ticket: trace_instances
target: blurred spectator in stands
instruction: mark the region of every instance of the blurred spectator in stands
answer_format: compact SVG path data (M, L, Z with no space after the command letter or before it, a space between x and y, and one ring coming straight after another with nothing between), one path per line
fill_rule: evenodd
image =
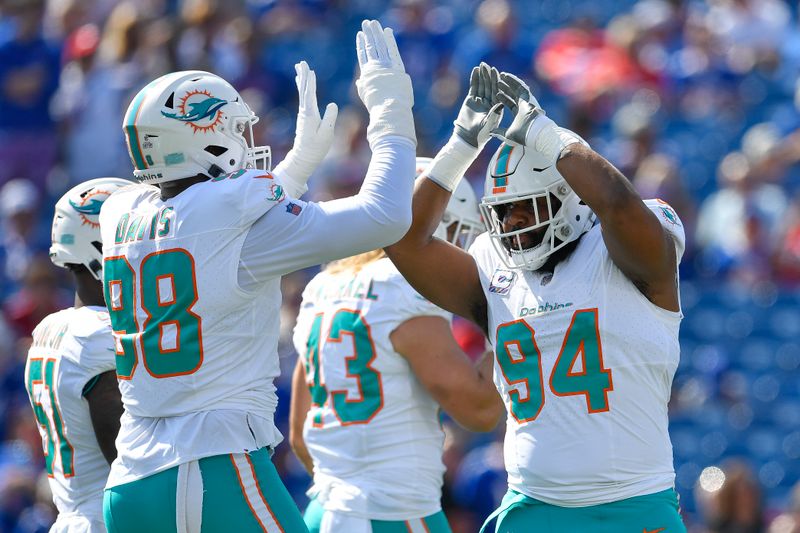
M759 65L767 64L774 65L777 60L778 51L787 35L791 18L791 12L787 3L781 0L722 0L714 2L709 2L710 8L705 16L705 25L716 38L725 52L727 61L735 72L745 72Z
M95 0L48 0L47 4L44 22L45 26L44 30L46 35L56 35L60 40L64 39L82 26L98 18L97 13L102 2L98 2Z
M774 519L770 525L767 533L800 533L800 481L794 487L789 499L787 511Z
M709 276L727 275L748 283L766 279L770 273L769 261L776 242L779 226L787 206L786 195L779 186L762 182L752 173L753 163L743 152L732 152L724 158L718 167L718 180L720 189L709 196L701 206L697 224L696 241L703 250L699 267L702 272Z
M49 109L51 99L58 86L60 54L57 44L46 41L42 32L45 0L6 0L3 4L3 14L11 20L14 32L11 38L0 44L0 150L0 184L16 176L27 176L35 180L42 190L46 178L56 161L58 140Z
M150 25L133 1L124 1L117 4L111 12L105 24L99 50L99 60L111 69L115 87L125 91L130 96L152 80L174 69L174 51L168 44L174 35L169 18L153 19ZM121 123L123 117L119 116L115 122Z
M668 203L675 209L684 225L687 240L685 257L689 257L692 253L694 246L694 232L697 207L694 199L687 191L682 180L677 163L673 158L661 153L652 153L642 160L632 178L634 186L643 198L658 198Z
M0 254L1 277L0 294L5 297L18 287L25 275L34 254L46 251L49 247L49 227L39 214L39 193L30 180L18 178L7 182L0 189Z
M478 519L478 529L480 525L480 518L488 516L499 504L507 488L507 477L504 465L502 428L498 428L493 435L495 439L481 445L476 446L466 453L458 465L453 481L453 498L462 508L471 510Z
M642 161L656 150L655 144L658 138L658 133L655 126L656 113L660 105L660 100L657 94L651 92L652 98L639 98L623 105L611 117L613 136L608 142L607 146L597 145L603 152L629 179L633 179Z
M60 87L53 102L53 114L60 120L64 140L64 162L71 184L98 177L115 175L128 166L128 157L121 129L121 119L128 104L127 97L130 87L119 83L114 69L99 59L97 52L100 41L100 30L95 24L86 24L68 35L64 47L64 59L66 63L62 71Z
M798 192L783 219L781 234L776 247L774 260L776 277L778 281L785 284L800 285L800 194Z
M608 114L601 99L620 93L628 94L638 87L657 84L655 74L644 71L629 51L638 37L640 29L633 18L626 15L615 20L608 30L598 27L591 18L577 18L571 26L557 29L546 34L536 54L536 71L542 79L548 81L555 91L580 104L595 108L600 117Z
M21 513L14 533L43 533L48 532L58 513L53 501L47 475L44 471L36 478L35 493L35 502L32 506L28 507Z
M15 526L21 514L35 502L36 494L35 476L29 471L32 465L9 465L0 467L0 530L7 532L15 531Z
M30 337L35 326L48 315L71 305L65 289L59 288L58 272L45 254L32 256L25 271L21 289L5 300L4 311L7 320L18 336L25 337Z
M236 12L235 8L228 3L222 4L221 0L187 0L182 3L180 10L180 17L183 27L177 45L178 68L182 70L203 70L213 72L228 80L238 80L243 74L245 67L245 52L240 48L241 40L238 35L238 31L241 27L241 22L231 23Z
M764 531L764 517L761 490L750 467L744 462L737 460L730 460L720 468L712 467L705 469L699 479L696 495L702 508L709 533L760 533Z
M457 71L467 76L471 68L480 62L484 61L500 70L513 73L523 78L529 78L532 68L532 61L535 42L531 33L526 31L520 31L519 26L517 9L529 9L533 7L506 0L482 0L475 11L474 25L468 28L453 51Z

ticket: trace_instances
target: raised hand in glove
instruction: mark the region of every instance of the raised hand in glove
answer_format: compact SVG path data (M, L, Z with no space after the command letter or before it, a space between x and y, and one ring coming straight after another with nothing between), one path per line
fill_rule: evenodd
M499 77L497 99L515 115L511 123L506 129L495 129L492 133L507 142L532 148L543 155L547 160L556 161L565 147L576 142L587 144L579 136L567 129L558 127L545 113L527 85L515 75L501 71Z
M407 75L391 28L383 29L378 21L365 19L362 23L362 30L357 34L356 41L357 56L361 74L356 82L358 94L370 114L370 121L367 131L367 137L370 144L385 135L399 135L416 142L413 118L411 111L413 104L413 92L410 77Z
M293 197L298 197L307 191L307 181L325 157L331 146L334 134L334 127L339 110L335 103L328 104L322 117L320 117L316 93L316 75L304 60L295 65L296 75L295 79L299 97L299 104L294 143L286 158L272 171L281 181L288 194Z
M441 149L425 172L428 177L450 192L454 190L468 168L472 164L491 137L491 132L498 127L503 116L502 105L497 99L499 76L498 71L484 62L472 69L468 93L454 122L454 131L448 143Z

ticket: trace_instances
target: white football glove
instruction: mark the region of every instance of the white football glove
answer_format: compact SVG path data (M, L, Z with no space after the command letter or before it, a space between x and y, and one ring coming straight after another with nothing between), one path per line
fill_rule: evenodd
M280 180L289 196L298 198L308 190L307 181L327 154L333 141L335 121L338 115L338 106L334 103L328 104L322 117L319 112L316 93L316 75L304 60L295 65L296 75L295 79L299 97L299 106L293 147L273 172Z
M406 73L391 28L383 29L377 20L364 20L356 38L356 50L361 74L356 82L358 94L370 114L370 121L367 131L367 139L371 146L379 138L386 135L397 135L405 137L416 143L416 138L411 110L413 103L413 92L410 78Z
M503 140L512 144L527 146L542 154L549 161L556 162L565 147L575 143L588 144L574 132L557 126L555 122L547 116L526 84L519 78L511 74L502 72L499 79L497 99L515 115L511 124L505 130L495 129L492 133Z
M499 75L497 70L484 62L472 69L468 93L454 122L454 131L448 143L442 148L426 171L426 175L444 188L452 192L457 186L464 174L477 157L491 137L491 132L498 127L503 116L502 105L497 99Z

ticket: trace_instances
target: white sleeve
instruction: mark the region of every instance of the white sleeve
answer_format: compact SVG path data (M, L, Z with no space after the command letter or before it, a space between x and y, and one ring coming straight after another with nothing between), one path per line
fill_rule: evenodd
M316 203L287 198L256 221L250 229L241 250L238 278L240 286L248 291L273 278L310 266L384 247L398 241L411 225L411 202L415 171L415 145L408 139L397 136L387 136L375 142L369 168L359 193L351 197Z
M643 201L651 211L655 213L662 226L671 236L675 244L677 260L679 264L685 249L685 235L684 228L680 219L674 209L667 203L658 199L649 199Z

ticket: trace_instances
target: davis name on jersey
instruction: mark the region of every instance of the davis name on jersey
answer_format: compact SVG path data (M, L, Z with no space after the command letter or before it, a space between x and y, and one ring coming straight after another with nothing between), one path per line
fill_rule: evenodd
M59 514L73 513L102 522L102 491L109 473L109 466L100 450L91 420L88 403L83 396L84 389L94 377L115 368L115 356L108 311L99 307L83 307L68 309L49 315L34 330L25 370L25 382L42 439L49 482Z
M304 428L304 438L314 461L314 485L311 491L326 509L347 512L367 519L400 520L426 516L439 511L444 468L441 458L444 436L439 421L439 408L415 377L406 359L394 350L389 336L401 323L416 316L433 315L450 319L450 315L419 296L402 277L389 260L385 258L367 265L358 272L320 273L306 286L294 336L295 347L303 359L312 402Z
M118 443L119 455L112 468L109 486L137 479L193 459L276 444L281 438L271 419L277 402L273 380L279 373L277 349L279 319L274 311L280 304L279 278L251 292L240 287L237 279L240 251L252 223L285 198L281 187L270 174L260 170L243 170L193 185L175 197L162 201L159 188L146 185L132 186L111 196L102 207L100 218L104 258L104 286L114 332L120 388L125 409ZM192 437L199 434L219 436L215 439Z
M509 487L544 502L564 506L591 506L664 490L674 486L672 451L668 433L667 405L673 376L679 360L678 330L682 314L661 309L650 302L614 264L603 241L600 225L596 225L581 238L573 252L551 272L506 270L486 235L480 236L470 251L476 261L487 298L491 338L495 351L494 381L508 408L507 427L504 451ZM685 239L682 224L670 205L650 199L646 203L675 242L678 261L683 252Z

